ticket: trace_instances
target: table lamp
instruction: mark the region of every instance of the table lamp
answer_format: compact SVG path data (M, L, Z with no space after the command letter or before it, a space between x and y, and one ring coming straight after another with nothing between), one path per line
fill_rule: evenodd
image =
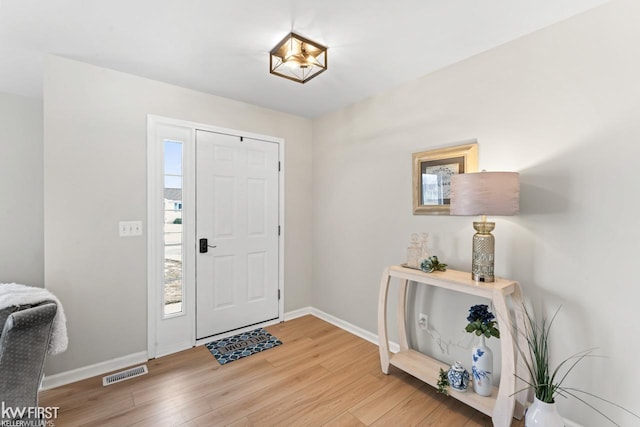
M519 174L515 172L480 172L451 175L450 215L481 215L480 221L472 223L477 233L473 236L472 271L472 279L478 282L494 282L494 258L495 240L491 232L495 227L495 222L487 222L487 215L511 216L519 213Z

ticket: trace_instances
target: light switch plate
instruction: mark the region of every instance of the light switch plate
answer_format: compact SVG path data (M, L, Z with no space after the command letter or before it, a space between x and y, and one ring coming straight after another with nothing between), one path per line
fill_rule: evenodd
M142 221L119 221L119 237L125 237L142 236Z

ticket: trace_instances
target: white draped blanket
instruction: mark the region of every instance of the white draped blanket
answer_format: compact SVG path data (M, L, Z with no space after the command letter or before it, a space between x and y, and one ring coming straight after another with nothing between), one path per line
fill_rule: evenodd
M40 303L44 301L51 300L57 302L57 311L53 321L51 338L49 343L48 354L56 354L66 351L68 344L68 339L66 325L66 319L62 305L56 296L46 289L12 283L10 284L0 284L0 310L13 306L28 305L32 305Z

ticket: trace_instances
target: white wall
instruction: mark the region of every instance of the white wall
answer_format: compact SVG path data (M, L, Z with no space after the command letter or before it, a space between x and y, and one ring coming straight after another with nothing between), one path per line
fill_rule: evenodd
M10 94L0 93L0 283L13 282L42 287L44 274L43 249L43 148L42 101Z
M54 374L146 350L147 307L146 268L146 245L144 237L123 239L118 237L118 220L146 220L146 114L153 114L285 138L285 219L286 223L285 310L289 311L310 305L311 261L311 124L309 120L190 90L57 57L51 57L46 60L44 90L45 182L45 285L62 300L68 320L70 342L68 351L49 360L46 374Z
M470 270L472 217L413 216L411 212L411 153L478 139L481 169L521 172L521 215L496 219L496 275L520 280L527 299L544 303L547 311L563 306L554 328L553 357L557 359L594 346L609 358L586 360L567 383L597 394L640 413L637 385L640 381L637 358L640 348L635 325L640 289L638 285L638 257L640 196L640 58L637 54L640 43L640 1L616 0L606 5L331 114L314 121L313 175L314 241L314 280L311 299L315 307L370 331L376 331L376 306L380 274L385 266L403 262L411 232L431 232L431 250L454 269ZM418 332L417 344L423 350L450 362L458 358L469 359L470 338L462 332L469 305L479 301L451 293L419 291L415 297L415 310L431 313L431 324L442 336L446 352L442 352L432 339ZM562 415L588 426L606 424L574 399L560 401ZM637 425L638 421L607 407L622 425Z

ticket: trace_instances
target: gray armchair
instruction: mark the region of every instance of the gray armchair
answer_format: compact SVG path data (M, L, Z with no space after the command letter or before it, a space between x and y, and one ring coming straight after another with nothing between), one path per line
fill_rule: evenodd
M38 406L38 391L43 374L43 366L51 335L52 323L57 310L56 302L47 301L33 306L10 307L0 311L0 326L2 330L0 337L0 401L4 402L4 408L26 408Z

